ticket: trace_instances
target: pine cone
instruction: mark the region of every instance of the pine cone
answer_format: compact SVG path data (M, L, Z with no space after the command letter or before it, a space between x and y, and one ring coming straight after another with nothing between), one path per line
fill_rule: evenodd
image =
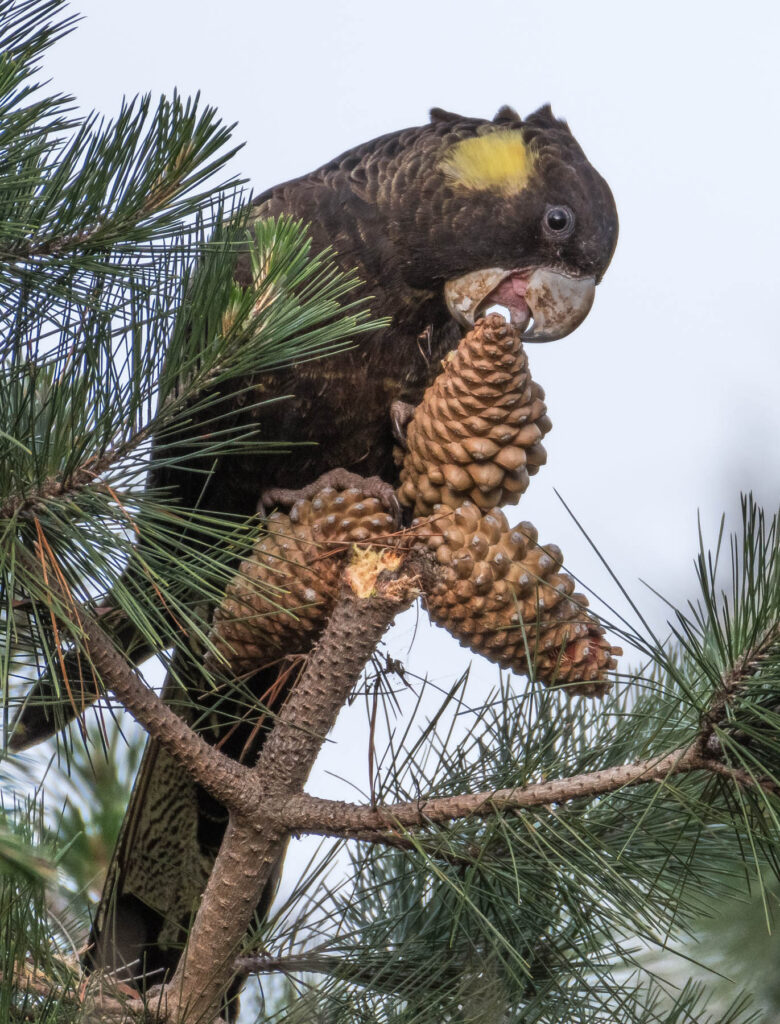
M529 484L529 479L546 461L546 453L540 442L552 425L546 414L543 389L531 379L520 333L499 315L493 313L475 324L424 396L409 425L406 438L408 449L404 458L398 495L401 503L412 508L417 516L429 514L438 503L455 509L469 499L481 509L516 503Z
M427 547L435 556L439 575L424 597L430 616L472 650L509 669L557 685L568 684L571 692L599 696L609 688L603 677L620 651L603 638L604 631L587 612L587 598L574 592L574 581L560 570L563 555L555 545L538 546L536 530L528 522L511 529L500 509L483 512L470 502L455 510L438 507L432 516L416 520L402 540ZM320 635L336 600L351 545L396 544L393 519L378 499L364 496L358 488L338 492L328 487L311 500L297 501L288 515L273 513L248 559L243 562L214 618L210 636L218 654L209 653L205 665L213 672L249 673L281 656L306 652Z
M603 639L604 631L587 611L588 598L575 592L574 579L560 571L563 556L555 545L539 546L537 530L528 522L511 529L499 508L485 513L469 502L454 511L440 506L429 518L415 521L411 526L434 554L443 575L425 596L429 617L460 640L461 644L510 670L536 678L547 684L566 685L569 692L602 696L610 686L603 680L607 670L617 667L614 657L622 652Z
M366 544L390 536L394 530L394 520L378 499L364 496L358 489L338 491L328 487L311 499L297 502L287 515L277 512L268 517L265 531L260 535L249 558L245 560L229 586L212 622L211 639L235 676L255 670L278 657L307 651L324 627L339 590L340 580L349 548L353 543ZM225 664L210 651L205 666L212 672L225 672Z

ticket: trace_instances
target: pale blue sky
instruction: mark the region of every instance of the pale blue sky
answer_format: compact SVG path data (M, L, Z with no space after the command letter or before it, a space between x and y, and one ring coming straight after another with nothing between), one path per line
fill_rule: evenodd
M569 122L588 155L613 186L622 220L618 251L588 321L569 339L531 351L534 374L546 388L554 430L548 440L549 461L524 499L522 512L579 564L579 541L551 491L559 488L628 580L643 574L662 590L694 553L697 507L712 521L742 488L753 487L768 504L780 495L777 311L780 135L780 84L775 46L780 34L780 6L771 2L630 4L618 2L401 2L381 6L346 0L326 4L139 0L129 5L83 0L84 23L47 60L58 87L74 91L81 104L112 113L125 93L200 90L247 143L234 165L258 190L315 167L347 147L390 130L424 121L432 104L483 117L507 101L524 113L549 100Z
M312 169L349 146L388 131L425 121L432 104L487 118L504 102L526 113L548 100L568 120L584 149L613 187L622 221L618 251L586 323L569 339L530 350L533 375L546 389L554 430L546 442L549 460L510 519L531 519L545 541L559 544L573 570L614 601L616 590L554 495L560 491L653 622L664 621L663 605L636 581L641 577L678 602L693 593L698 509L713 538L721 511L735 509L739 490L752 488L771 511L780 497L780 367L777 320L780 152L777 53L780 7L776 2L601 2L498 0L373 4L351 0L287 3L139 0L129 3L82 0L85 23L47 59L57 87L75 93L81 104L112 115L124 93L199 90L248 143L234 164L257 190ZM467 659L442 633L421 630L414 662L446 682ZM395 629L394 653L404 655L414 623L408 619ZM365 776L365 757L349 725L358 781ZM474 675L492 684L497 670L484 664Z

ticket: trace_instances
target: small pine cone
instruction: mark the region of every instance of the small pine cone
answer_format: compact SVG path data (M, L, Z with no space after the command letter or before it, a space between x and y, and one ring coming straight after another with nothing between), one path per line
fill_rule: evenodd
M211 672L225 672L225 662L234 676L252 671L284 654L296 654L308 649L324 627L336 599L348 549L353 544L366 544L392 535L395 522L379 500L353 488L341 491L326 487L313 498L297 502L287 514L277 512L268 517L264 530L228 587L224 599L214 615L210 637L224 661L209 652L205 665Z
M508 669L538 678L546 684L566 685L569 692L601 696L610 686L604 679L607 670L617 667L614 657L622 652L603 639L604 631L587 611L586 596L575 593L574 579L560 571L563 559L559 548L553 545L539 546L537 532L529 522L511 528L499 508L484 512L469 502L454 510L439 506L429 518L415 520L411 527L434 554L441 576L424 597L431 620L445 628L465 646Z
M477 321L425 394L410 423L406 435L407 447L400 476L399 500L417 515L429 515L437 503L455 509L468 500L485 510L498 505L515 504L527 487L530 479L546 461L546 453L540 441L551 428L544 401L544 390L531 379L520 331L495 313Z

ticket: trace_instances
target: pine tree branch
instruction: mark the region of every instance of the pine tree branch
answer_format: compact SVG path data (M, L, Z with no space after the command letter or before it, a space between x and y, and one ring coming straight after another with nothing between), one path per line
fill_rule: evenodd
M162 701L141 679L96 621L87 613L82 613L81 624L86 649L101 678L123 705L149 735L153 737L187 770L194 780L228 808L242 808L254 803L249 774L246 769L207 743Z
M83 645L106 689L110 690L137 722L173 756L209 794L229 808L249 809L255 805L257 796L248 770L210 745L195 732L147 686L86 607L78 604L65 591L55 572L47 572L45 560L38 561L23 551L19 554L24 560L29 571L35 574L60 607L52 607L54 614L78 624Z
M715 733L715 728L723 721L725 710L743 684L757 673L775 645L780 641L780 621L774 621L751 647L736 658L734 664L721 675L721 685L715 693L706 712L702 716L702 724L699 741L701 753L718 756L722 754L721 744Z
M374 560L373 586L366 592L347 589L336 606L322 636L310 656L302 676L284 704L254 770L264 802L283 804L303 787L327 735L371 654L393 619L419 595L418 572L422 567L419 557L413 556L404 563L392 552L370 550L363 555ZM211 1019L233 974L235 958L261 896L284 849L288 832L277 818L269 815L262 823L233 813L190 934L186 953L165 993L168 1018L182 1024Z
M118 444L97 455L92 455L65 476L49 476L38 486L23 493L10 495L0 507L0 520L21 517L32 517L39 511L41 504L49 500L70 498L89 487L101 482L97 479L146 442L155 434L160 434L176 417L191 399L207 389L212 380L219 376L219 371L212 371L204 379L195 381L195 386L168 400L152 419Z
M179 428L196 418L201 429L208 432L211 455L237 441L232 415L220 409L220 382L258 376L297 357L324 354L349 344L349 337L383 325L381 320L370 320L360 301L345 301L345 295L355 286L355 279L336 270L327 252L311 258L309 238L301 224L284 218L256 226L255 240L243 238L240 228L242 221L234 217L229 238L198 250L203 265L190 290L186 306L179 309L162 364L162 376L151 386L146 372L132 387L132 396L120 396L120 403L135 409L151 401L157 387L158 407L146 422L135 424L133 411L112 417L112 437L96 441L99 448L67 472L53 472L41 481L13 485L15 491L1 496L0 520L34 515L44 501L71 498L99 482L99 478L154 437L159 463L191 458L199 440L190 436L183 446ZM236 256L239 247L257 262L259 269L251 285L238 287L234 281ZM301 294L307 288L306 302L320 314L295 327ZM271 301L281 314L276 323L264 321L264 311ZM238 308L237 319L226 329L226 303ZM69 460L72 451L66 450L62 457ZM24 470L35 474L37 465ZM272 289L268 279L277 280Z
M51 256L57 256L80 249L92 242L98 245L102 233L114 224L116 218L109 218L81 231L68 235L50 237L42 240L20 239L0 249L0 262L16 264L21 262L25 263Z
M22 495L12 495L4 504L0 505L0 520L20 516L29 516L34 515L42 503L52 499L70 497L86 487L95 484L97 478L109 469L113 463L126 454L126 449L123 445L120 449L109 450L100 456L92 456L63 478L49 477L39 486ZM145 439L140 437L138 443ZM148 436L148 430L143 433Z
M169 397L152 419L117 444L98 455L91 455L65 476L49 476L38 486L23 493L10 495L0 507L0 520L9 519L15 516L28 517L35 515L42 503L54 499L66 499L99 482L98 478L150 439L155 433L159 436L164 428L169 427L193 399L208 389L210 384L219 377L219 368L190 383L190 387L174 397Z
M773 779L755 776L745 769L731 766L711 756L703 756L701 767L706 771L723 776L738 784L747 788L755 787L771 795L780 795L780 787Z
M152 419L116 445L107 449L98 455L91 455L67 474L63 476L49 476L40 485L23 493L10 495L0 507L0 520L16 517L32 517L38 512L42 503L54 499L69 499L89 487L100 484L99 478L116 464L128 456L171 422L196 392L188 390L185 395L170 400ZM211 381L207 380L198 385L197 392L205 390Z
M233 966L235 972L245 974L260 974L283 973L287 974L308 973L337 973L339 964L343 964L343 958L311 951L302 953L277 956L265 954L237 957Z
M190 935L187 953L168 987L147 997L158 1019L184 1023L212 1019L233 974L233 962L261 895L284 848L288 832L271 809L302 788L329 731L371 654L392 620L418 596L422 556L412 555L405 568L395 551L367 551L361 556L373 560L373 572L366 597L349 590L336 608L295 689L286 702L254 770L243 767L215 750L197 735L144 684L94 618L70 598L56 576L29 555L24 558L29 570L36 573L54 600L53 612L78 623L83 645L106 686L146 730L168 750L202 786L231 810L229 825ZM215 965L215 950L225 951Z
M308 832L397 845L411 842L406 831L455 820L597 797L624 788L701 770L720 775L740 785L758 786L776 796L779 788L769 779L756 779L743 769L733 768L713 756L706 739L743 682L754 674L778 636L777 623L736 660L724 678L692 742L667 754L601 770L523 787L372 807L315 799L301 790L328 731L388 623L417 594L417 581L409 579L410 564L402 577L383 581L373 596L346 595L338 605L300 680L282 711L254 770L240 767L204 742L144 685L96 621L73 601L56 579L45 578L45 562L28 557L51 593L53 613L78 624L83 644L107 686L147 730L216 798L232 809L228 831L191 934L188 950L170 984L160 994L159 1018L185 1024L197 1020L212 1020L234 969L236 953L264 887L271 876L290 832ZM214 964L215 949L221 956Z
M767 792L780 796L780 788L769 779L756 779L742 769L734 768L700 753L698 740L666 755L555 780L532 784L525 787L472 793L372 807L367 805L325 800L304 794L291 797L276 812L286 828L293 832L377 842L396 847L410 845L405 831L475 817L487 817L504 812L564 803L577 799L592 799L620 789L652 782L662 783L672 776L703 770L724 776L741 785L759 786Z
M116 995L109 994L104 987L104 981L99 985L87 981L76 989L44 974L32 961L25 961L9 975L0 970L0 985L10 980L12 990L21 997L35 995L41 1001L36 1005L25 1005L24 1019L33 1021L41 1017L49 1021L52 1005L72 1007L85 1013L84 1020L92 1024L128 1024L143 1019L145 1007L135 992L128 996L129 990L123 993L116 989Z

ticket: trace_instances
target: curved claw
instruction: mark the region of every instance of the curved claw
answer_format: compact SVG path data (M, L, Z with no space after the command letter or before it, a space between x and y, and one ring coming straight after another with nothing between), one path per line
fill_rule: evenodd
M393 438L404 451L408 451L408 445L406 437L407 430L416 410L416 406L400 400L396 400L391 403L390 413L391 417L391 427Z

